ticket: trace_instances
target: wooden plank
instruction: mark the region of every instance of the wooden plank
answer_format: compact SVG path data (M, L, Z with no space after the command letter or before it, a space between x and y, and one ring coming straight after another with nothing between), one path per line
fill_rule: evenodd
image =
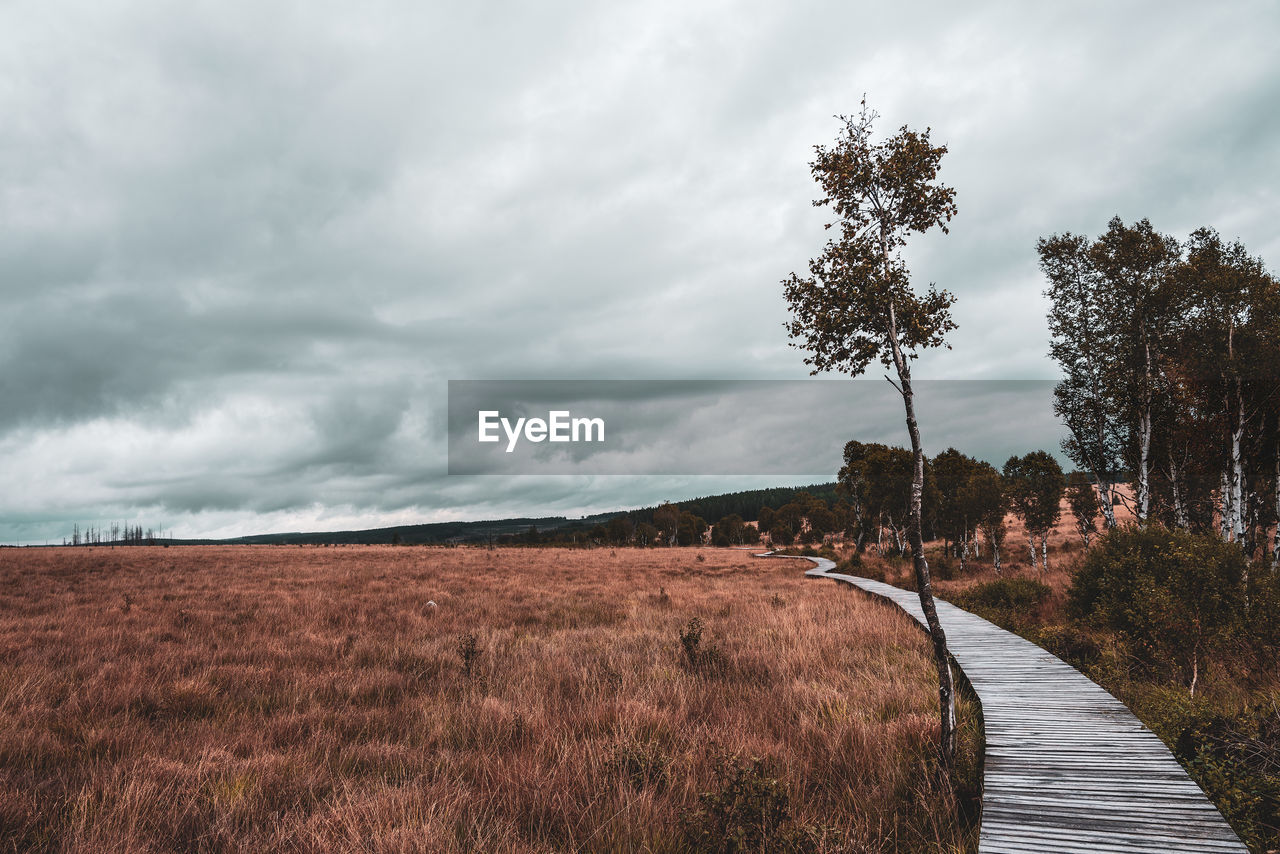
M971 613L937 599L937 608L953 658L978 694L986 737L979 851L983 854L1026 854L1036 852L1112 852L1116 854L1167 854L1172 851L1247 854L1247 849L1164 744L1117 699L1053 654ZM917 594L877 581L835 572L835 563L824 558L806 558L816 564L807 576L835 580L892 601L923 626L924 621Z

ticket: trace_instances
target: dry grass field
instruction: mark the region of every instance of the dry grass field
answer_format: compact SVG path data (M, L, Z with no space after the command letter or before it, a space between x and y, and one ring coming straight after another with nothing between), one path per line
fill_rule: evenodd
M769 851L957 851L973 849L973 821L932 768L936 696L925 637L906 616L847 588L802 578L802 561L752 559L747 553L709 549L618 550L251 547L0 549L0 851L592 852L712 850L729 833ZM965 706L970 758L975 754L975 713Z

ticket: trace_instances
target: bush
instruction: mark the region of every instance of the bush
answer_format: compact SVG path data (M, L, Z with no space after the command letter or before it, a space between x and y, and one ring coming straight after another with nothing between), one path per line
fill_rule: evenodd
M946 555L936 555L929 563L932 578L939 580L952 580L955 576L955 572L956 568L952 558Z
M699 809L684 816L684 836L691 850L719 854L745 854L749 852L779 852L783 854L798 854L817 851L815 834L794 822L791 815L788 795L784 783L776 777L770 762L757 758L745 763L734 756L716 762L716 790L699 795Z
M726 658L717 645L706 646L702 644L705 626L701 618L694 616L678 634L683 653L683 662L688 670L709 673L722 672L726 663Z
M1015 629L1029 625L1034 611L1048 599L1053 591L1049 586L1034 579L1020 576L999 579L974 586L952 597L953 604L977 614L1005 628Z
M1269 564L1264 565L1260 563L1250 569L1248 590L1247 633L1257 657L1264 667L1273 669L1280 656L1280 621L1275 616L1280 613L1280 571L1273 570Z
M1280 840L1280 717L1272 707L1259 706L1233 715L1211 714L1191 720L1177 739L1175 752L1195 773L1196 779L1235 827L1249 838L1264 841L1264 850L1274 850L1271 845Z
M457 640L457 650L465 677L470 679L473 674L475 662L479 655L478 640L476 634L468 632L460 635Z
M784 523L776 523L769 529L770 542L777 546L786 546L791 544L794 539L794 534L791 528Z
M670 760L656 742L633 740L616 745L608 764L611 769L630 784L632 788L638 791L648 787L662 788L668 785Z
M701 656L701 643L704 630L703 622L700 617L695 617L679 632L679 639L683 650L685 662L691 666L695 666L699 663Z
M1202 663L1222 651L1230 639L1237 639L1243 626L1245 557L1238 547L1207 536L1150 526L1119 528L1107 534L1088 554L1074 578L1068 593L1068 612L1087 624L1116 632L1140 664L1155 671L1172 665L1180 670L1193 695Z
M863 564L861 556L856 553L853 553L841 560L837 561L835 571L843 573L857 575L861 573Z
M1066 625L1050 625L1038 628L1028 638L1096 680L1103 679L1120 668L1115 644L1108 644L1106 635L1073 623Z

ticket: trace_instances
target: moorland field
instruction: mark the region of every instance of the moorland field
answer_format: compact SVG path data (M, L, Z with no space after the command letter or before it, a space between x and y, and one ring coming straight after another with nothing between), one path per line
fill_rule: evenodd
M616 549L223 546L0 549L0 851L474 851L497 852L714 850L730 837L774 851L958 851L973 847L972 803L938 775L932 754L937 731L936 687L926 638L909 618L850 589L803 578L806 561L753 559L747 552L706 548ZM977 712L967 701L961 709L966 745L959 789L976 776Z

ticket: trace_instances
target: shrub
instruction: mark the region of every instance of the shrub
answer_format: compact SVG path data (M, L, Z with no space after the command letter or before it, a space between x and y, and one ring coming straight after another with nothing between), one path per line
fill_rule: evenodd
M1052 592L1050 586L1031 578L1015 576L976 585L954 596L951 601L959 607L969 610L1006 628L1024 627L1030 623L1033 612L1048 599Z
M459 636L457 642L457 650L464 674L469 680L472 676L474 665L479 653L477 636L473 633L468 632Z
M631 740L616 746L609 761L609 767L627 781L632 788L638 791L647 787L663 788L668 784L670 760L656 742Z
M699 795L699 809L684 816L685 841L692 850L714 854L745 854L749 852L778 852L782 854L800 854L817 850L814 834L793 821L785 785L775 774L771 763L757 757L745 763L736 757L718 759L715 767L716 789Z
M1202 663L1222 650L1243 626L1245 557L1239 548L1212 537L1150 526L1146 528L1126 527L1109 532L1084 560L1068 592L1068 612L1088 624L1116 632L1139 663L1153 670L1173 664L1181 669L1193 695Z
M956 567L951 557L946 555L939 555L930 560L929 563L932 578L939 580L952 580L955 576Z
M1108 643L1108 634L1074 623L1063 625L1048 625L1038 628L1029 634L1029 639L1088 675L1096 681L1105 680L1123 669L1120 652L1123 648L1114 643Z
M679 639L683 650L685 662L693 667L697 664L701 655L701 642L704 630L704 625L702 619L696 616L679 632Z
M682 647L684 664L689 670L710 673L722 672L726 662L725 657L717 645L712 645L704 647L702 643L705 630L705 625L701 618L694 616L679 633L679 639ZM728 616L726 611L722 616Z
M1280 613L1280 571L1273 570L1270 565L1255 565L1250 572L1248 588L1247 632L1258 658L1265 667L1273 667L1280 655L1280 621L1275 616Z
M862 557L855 552L844 559L837 561L836 570L838 572L855 575L860 574L863 568Z
M794 539L794 534L791 528L784 523L775 523L769 530L770 541L775 545L784 546L790 545Z
M1272 844L1280 840L1280 717L1272 707L1259 706L1230 716L1218 714L1201 715L1190 721L1177 739L1174 752L1194 771L1197 780L1236 828L1243 831L1247 837L1263 840L1265 850L1272 850Z

